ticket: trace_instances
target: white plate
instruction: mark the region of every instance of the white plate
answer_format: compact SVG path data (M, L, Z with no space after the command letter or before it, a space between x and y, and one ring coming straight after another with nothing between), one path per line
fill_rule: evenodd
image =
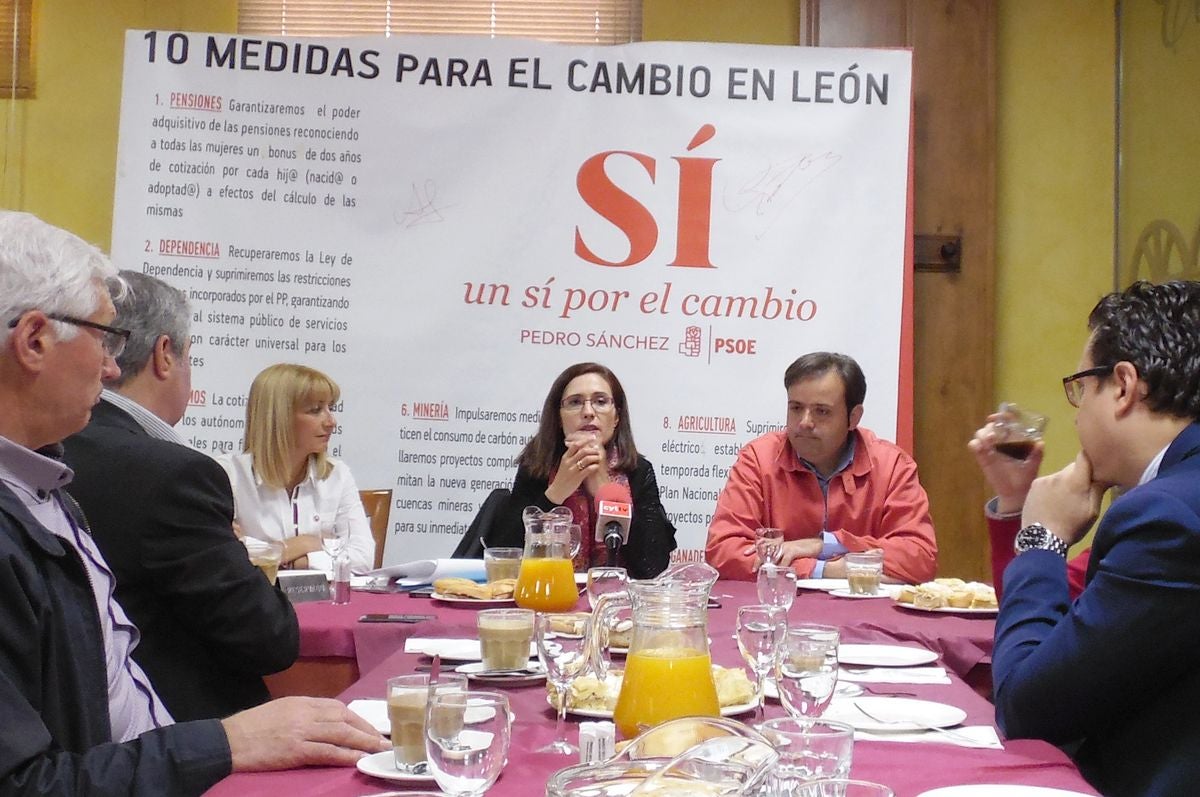
M434 779L432 774L410 774L401 772L396 768L394 754L392 750L382 752L360 758L356 762L357 769L364 774L390 781L414 783L423 783L432 782Z
M515 599L511 597L507 598L479 599L462 596L453 596L445 595L435 592L431 594L431 598L445 603L459 605L499 606L504 605L515 605Z
M935 652L922 648L894 645L872 644L840 644L838 650L838 659L840 664L854 666L869 666L902 667L920 665L936 661L939 656Z
M849 584L847 579L821 578L805 578L796 580L797 588L807 590L816 590L829 592L835 590L849 588Z
M921 793L918 797L1089 797L1085 793L1048 787L1023 785L975 784L943 787Z
M835 696L848 697L856 697L864 693L864 688L856 683L849 681L845 681L839 680L835 689ZM763 689L764 695L767 699L780 700L776 682L772 677L766 681Z
M528 684L540 682L546 680L546 674L539 661L532 660L526 665L530 668L538 671L533 673L513 673L507 674L499 673L489 674L484 671L483 662L474 662L461 665L455 668L455 672L466 674L469 680L476 680L483 682L518 684Z
M896 601L895 606L912 611L931 613L943 613L982 616L992 617L998 615L998 608L971 608L941 607L919 607L913 604Z
M960 724L967 716L965 711L955 706L929 701L896 697L873 697L865 696L852 699L832 701L822 718L845 722L860 730L885 733L896 731L918 731L933 727L944 728ZM890 722L880 722L871 719L856 708L856 704L860 704L875 717Z
M885 590L881 588L876 594L864 594L852 592L848 589L839 589L830 591L829 594L836 597L855 599L869 599L889 598L893 597Z
M599 719L613 719L613 711L606 709L592 709L568 707L567 713L576 716ZM721 715L726 717L739 715L753 711L756 707L756 702L751 702L722 707L720 711ZM553 707L549 694L546 701Z

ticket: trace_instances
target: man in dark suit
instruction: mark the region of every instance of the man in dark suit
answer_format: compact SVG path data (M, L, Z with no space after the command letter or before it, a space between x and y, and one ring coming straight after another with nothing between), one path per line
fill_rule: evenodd
M1080 768L1098 790L1111 797L1195 794L1200 778L1200 718L1195 715L1200 695L1200 283L1179 281L1160 285L1140 283L1102 298L1089 317L1090 334L1077 373L1062 379L1069 402L1077 408L1076 425L1082 449L1074 462L1059 472L1033 481L1024 498L1015 558L1005 571L993 659L997 720L1009 738L1043 738L1073 751ZM1098 515L1102 493L1109 487L1123 488L1097 528L1082 593L1072 602L1068 595L1066 549L1084 535ZM977 437L971 445L978 456L986 442Z
M177 720L223 717L269 699L261 676L287 668L298 656L298 624L289 600L254 567L232 529L233 497L226 473L215 460L184 445L173 429L185 412L190 396L190 310L183 293L152 277L123 270L127 293L116 301L118 325L132 332L118 363L121 375L109 383L86 428L65 441L66 461L75 473L68 492L80 503L96 541L117 578L116 598L143 634L133 655L149 676L163 702Z

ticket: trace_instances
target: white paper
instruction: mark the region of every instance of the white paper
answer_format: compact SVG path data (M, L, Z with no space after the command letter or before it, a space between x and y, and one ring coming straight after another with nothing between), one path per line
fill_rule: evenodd
M368 572L366 576L395 578L401 586L412 586L431 583L437 579L448 577L457 577L480 581L487 577L482 559L461 559L439 558L418 560L387 566Z

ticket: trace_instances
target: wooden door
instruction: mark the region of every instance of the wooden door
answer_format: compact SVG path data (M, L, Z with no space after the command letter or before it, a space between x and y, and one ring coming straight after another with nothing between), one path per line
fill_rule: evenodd
M939 545L939 574L970 579L991 580L982 507L989 494L965 443L993 406L995 156L995 8L992 0L803 0L800 17L800 44L827 46L909 46L914 51L914 134L915 236L934 251L919 252L914 291L914 439L921 480L929 494ZM958 270L939 270L937 251L943 242L927 236L961 236Z

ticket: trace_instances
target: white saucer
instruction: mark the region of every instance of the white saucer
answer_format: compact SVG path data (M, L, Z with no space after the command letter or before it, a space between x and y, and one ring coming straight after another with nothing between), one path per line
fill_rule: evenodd
M875 594L865 594L852 592L848 589L838 589L830 591L829 594L836 597L854 599L875 599L884 598L891 599L892 596L882 588Z
M876 667L904 667L921 665L936 661L939 655L932 651L918 647L882 644L840 644L838 650L838 660L841 665Z
M926 730L931 727L945 728L960 724L967 716L965 711L955 706L931 701L897 697L863 697L832 701L822 718L845 722L857 729L877 733ZM857 708L858 703L877 719L872 719Z
M527 663L527 667L538 671L534 672L494 673L485 670L482 661L464 664L454 668L455 672L467 675L468 679L483 682L515 684L526 684L540 682L546 680L546 673L540 662L536 660L532 660Z
M412 783L427 783L434 780L433 774L412 774L400 772L396 767L394 754L393 750L389 750L360 758L356 763L357 769L364 774L390 781Z
M965 784L956 786L943 787L921 793L918 797L1088 797L1084 793L1054 788L1028 785L972 784Z

